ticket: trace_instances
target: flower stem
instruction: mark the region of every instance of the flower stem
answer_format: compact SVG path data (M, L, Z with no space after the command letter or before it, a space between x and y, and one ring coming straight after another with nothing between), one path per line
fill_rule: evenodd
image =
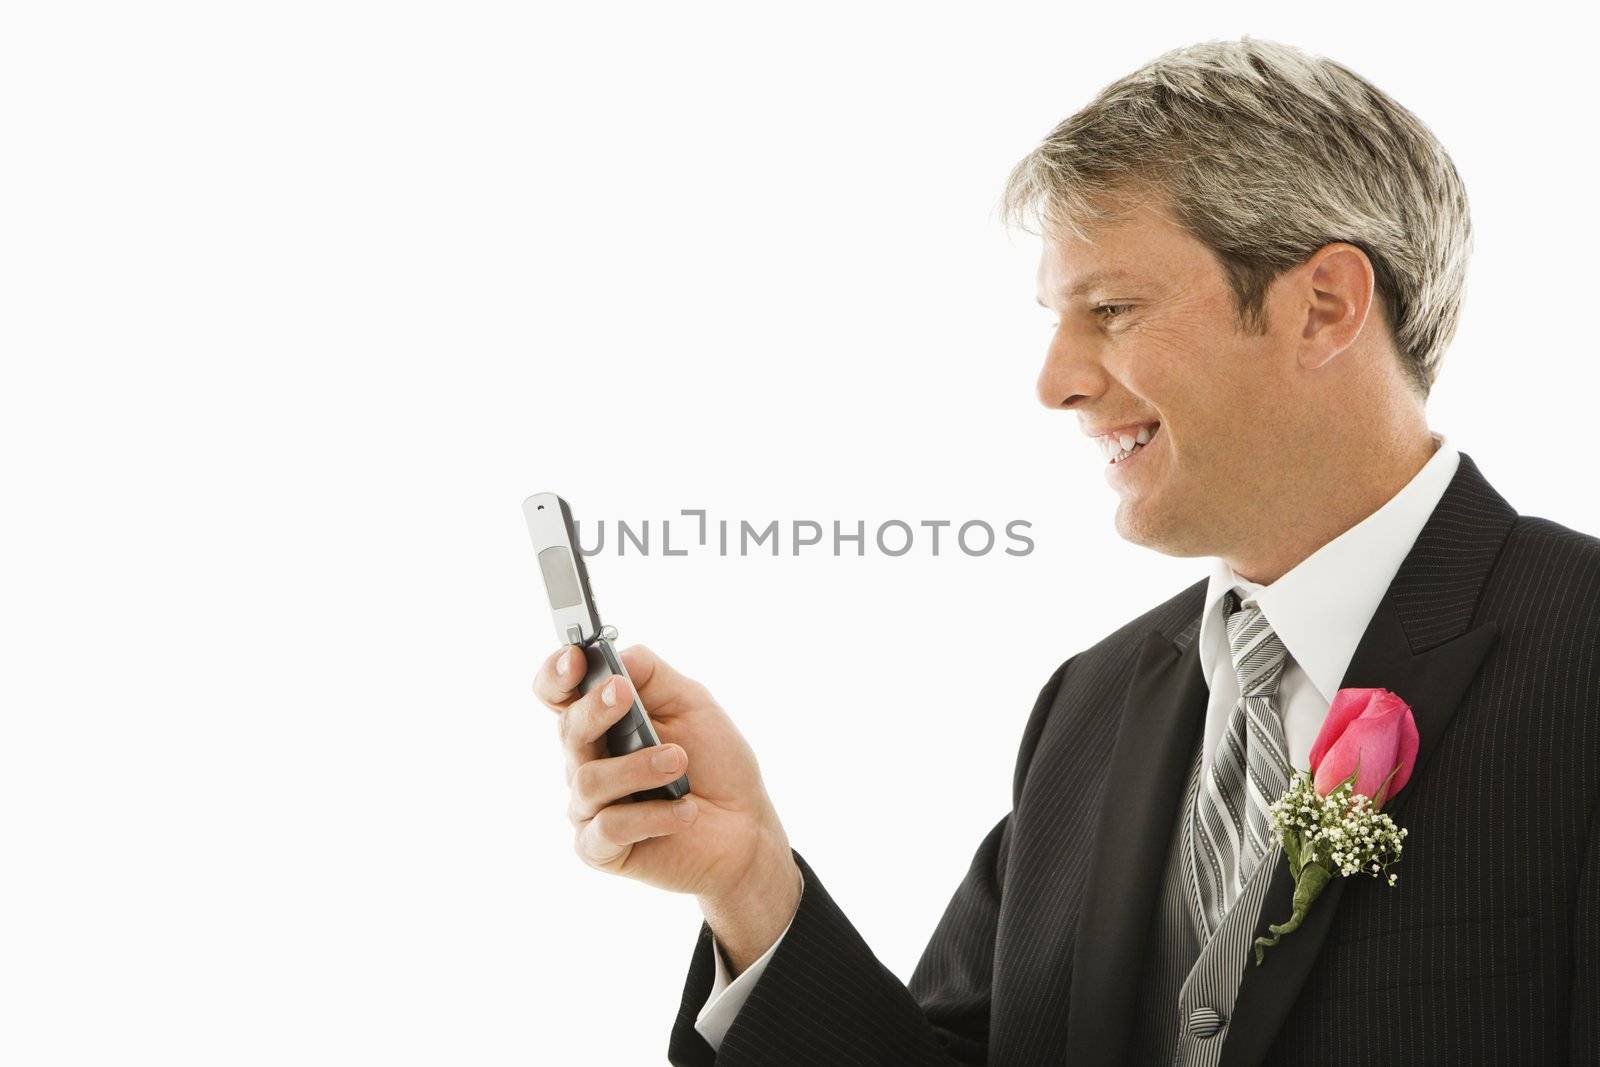
M1308 913L1311 905L1331 880L1332 874L1319 860L1305 865L1296 876L1292 915L1285 923L1268 925L1273 936L1256 938L1254 944L1256 966L1262 963L1266 948L1277 944L1281 936L1297 929Z

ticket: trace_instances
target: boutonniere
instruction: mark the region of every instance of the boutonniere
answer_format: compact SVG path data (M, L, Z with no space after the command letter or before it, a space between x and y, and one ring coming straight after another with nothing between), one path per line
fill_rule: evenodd
M1418 733L1410 707L1394 693L1382 688L1346 688L1338 691L1309 754L1310 770L1295 769L1290 787L1270 808L1273 823L1294 880L1293 911L1287 922L1268 926L1273 936L1255 938L1255 963L1260 966L1266 949L1300 926L1312 904L1334 877L1365 873L1380 878L1400 857L1406 831L1380 810L1408 782L1418 751ZM1397 875L1388 873L1387 882L1393 886Z

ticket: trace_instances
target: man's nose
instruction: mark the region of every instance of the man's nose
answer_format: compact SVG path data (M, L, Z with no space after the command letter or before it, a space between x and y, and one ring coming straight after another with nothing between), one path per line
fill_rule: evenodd
M1072 337L1064 327L1053 335L1036 382L1036 393L1041 403L1049 409L1071 410L1087 399L1104 391L1105 372L1093 350L1093 346L1081 338Z

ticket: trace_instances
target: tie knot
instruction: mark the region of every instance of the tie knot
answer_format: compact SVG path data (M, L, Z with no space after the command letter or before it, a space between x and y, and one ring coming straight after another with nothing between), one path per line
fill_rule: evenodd
M1225 599L1226 627L1231 656L1238 679L1241 696L1269 696L1277 692L1287 650L1252 597L1240 603L1237 592L1230 589Z

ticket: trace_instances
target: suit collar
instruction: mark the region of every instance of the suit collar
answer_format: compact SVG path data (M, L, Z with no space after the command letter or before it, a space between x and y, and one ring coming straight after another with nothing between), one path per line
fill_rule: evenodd
M1071 974L1067 1063L1112 1064L1125 1062L1174 815L1181 799L1186 766L1199 740L1208 695L1201 668L1195 621L1191 618L1179 633L1148 631L1138 648L1110 760L1080 907ZM1387 687L1411 704L1421 736L1413 781L1385 810L1401 811L1409 794L1428 785L1426 763L1497 634L1493 622L1469 628L1480 591L1517 515L1463 451L1453 477L1374 611L1339 686ZM1260 1063L1297 997L1332 923L1344 880L1335 878L1299 929L1275 946L1259 969L1248 956L1222 1052L1223 1067ZM1255 936L1289 915L1293 886L1286 864L1278 863L1263 902ZM1195 586L1194 611L1200 610L1204 587Z

